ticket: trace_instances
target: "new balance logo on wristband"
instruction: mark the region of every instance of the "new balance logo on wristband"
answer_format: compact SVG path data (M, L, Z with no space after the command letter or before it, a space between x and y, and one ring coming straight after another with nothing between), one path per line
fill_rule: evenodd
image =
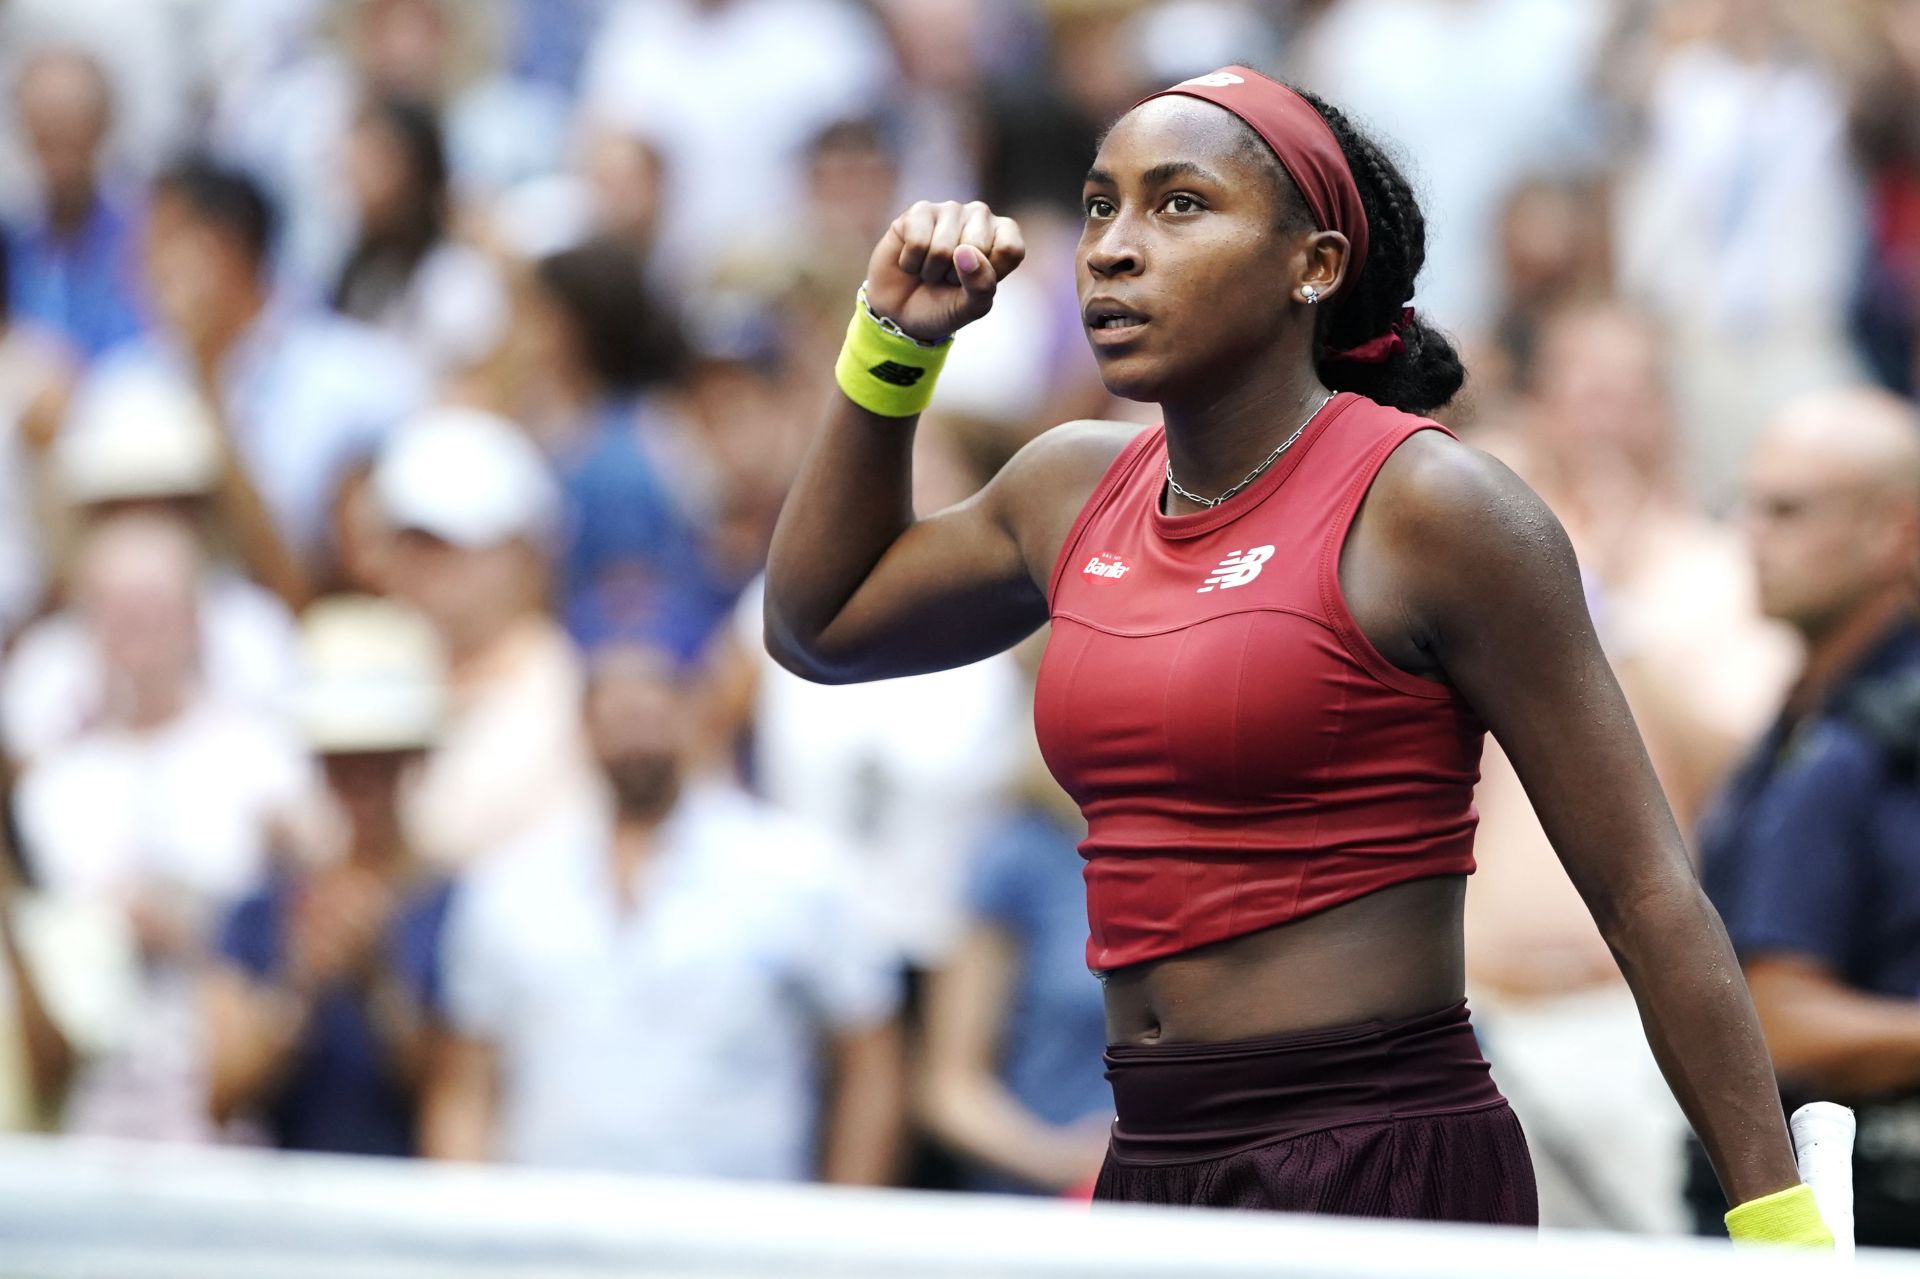
M925 376L925 368L910 366L891 361L885 361L867 369L870 375L889 384L901 387L913 387Z
M1229 553L1196 593L1208 593L1217 588L1226 589L1246 585L1258 577L1264 564L1276 551L1272 544Z

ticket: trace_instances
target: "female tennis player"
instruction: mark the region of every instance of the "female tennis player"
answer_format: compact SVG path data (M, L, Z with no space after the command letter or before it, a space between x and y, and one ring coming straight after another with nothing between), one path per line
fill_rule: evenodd
M1456 393L1464 373L1448 341L1405 308L1424 258L1424 219L1402 174L1335 109L1237 65L1153 94L1112 127L1086 177L1078 275L1085 328L1110 391L1161 406L1161 427L1083 421L1048 430L968 502L920 519L910 505L912 429L955 330L988 312L997 282L1023 259L1019 228L980 204L914 204L876 247L836 372L842 391L788 498L771 548L767 645L789 669L823 682L878 679L974 662L1052 622L1035 703L1047 763L1085 812L1090 964L1104 978L1116 1120L1097 1198L1518 1224L1536 1221L1533 1176L1522 1134L1477 1050L1464 1002L1462 907L1474 825L1471 796L1484 731L1500 739L1635 991L1654 1050L1728 1189L1735 1234L1819 1242L1826 1232L1798 1173L1760 1030L1722 926L1704 897L1588 616L1571 547L1551 513L1517 477L1422 416Z

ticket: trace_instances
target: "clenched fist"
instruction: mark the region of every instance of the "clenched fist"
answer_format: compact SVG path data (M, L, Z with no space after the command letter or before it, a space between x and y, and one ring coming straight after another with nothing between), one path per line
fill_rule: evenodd
M875 249L868 267L867 298L872 309L921 341L939 341L989 312L998 281L1017 267L1026 254L1019 227L1012 219L995 216L987 204L919 201L896 218Z

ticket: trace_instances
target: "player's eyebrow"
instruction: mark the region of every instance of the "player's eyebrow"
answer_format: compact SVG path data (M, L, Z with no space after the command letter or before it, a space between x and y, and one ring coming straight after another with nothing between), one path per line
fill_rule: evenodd
M1217 184L1224 184L1221 178L1209 170L1193 162L1184 160L1175 160L1161 163L1150 168L1142 175L1142 182L1149 186L1157 186L1177 178L1192 178Z
M1191 161L1183 160L1169 160L1152 166L1141 175L1142 185L1156 186L1178 178L1193 178L1205 182L1224 185L1224 180L1211 171ZM1095 166L1087 172L1083 184L1110 187L1118 185L1112 174Z

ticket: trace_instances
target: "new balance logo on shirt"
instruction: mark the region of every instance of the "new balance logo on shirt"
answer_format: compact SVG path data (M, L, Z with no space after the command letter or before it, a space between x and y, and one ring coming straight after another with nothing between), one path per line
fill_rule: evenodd
M1275 552L1274 545L1262 545L1243 551L1233 551L1225 557L1196 593L1209 593L1217 587L1223 589L1244 586L1258 577L1264 564Z

